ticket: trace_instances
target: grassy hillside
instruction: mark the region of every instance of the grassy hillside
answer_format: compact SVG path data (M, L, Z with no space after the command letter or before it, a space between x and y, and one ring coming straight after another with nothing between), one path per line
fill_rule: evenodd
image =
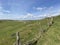
M25 45L27 44L25 43L31 43L33 45L60 45L60 16L56 16L58 17L54 17L53 23L54 22L51 27L50 26L48 30L47 31L48 25L48 24L51 20L51 18L48 18L41 20L27 21L20 21L6 20L1 20L0 23L0 45L13 45L16 41L16 37L15 33L18 32L19 32L22 45L26 44ZM33 43L36 41L37 41L37 43Z

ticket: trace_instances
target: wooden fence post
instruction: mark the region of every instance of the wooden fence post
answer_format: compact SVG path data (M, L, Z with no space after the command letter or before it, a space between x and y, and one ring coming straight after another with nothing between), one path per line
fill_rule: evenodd
M19 34L19 32L16 32L16 45L21 45Z

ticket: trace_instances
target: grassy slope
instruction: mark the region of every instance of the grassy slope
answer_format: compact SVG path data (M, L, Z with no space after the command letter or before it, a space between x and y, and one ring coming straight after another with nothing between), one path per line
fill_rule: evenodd
M40 32L41 28L46 29L48 27L47 23L51 20L47 19L43 19L43 20L29 21L7 21L9 20L5 21L0 21L0 45L13 45L13 44L16 40L15 41L16 36L15 38L15 34L18 30L20 32L20 36L22 44L23 44L28 41L32 40L33 38L37 38L36 37ZM60 45L60 16L54 18L54 23L49 29L46 33L40 34L42 35L41 39L40 37L37 43L37 45Z
M40 38L37 44L38 45L60 45L60 16L54 18L54 23L49 29L45 34L44 32L44 36L43 34L42 38Z

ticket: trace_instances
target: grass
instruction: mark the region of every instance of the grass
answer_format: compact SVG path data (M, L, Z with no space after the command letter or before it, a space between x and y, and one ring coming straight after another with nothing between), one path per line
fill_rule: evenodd
M20 33L19 32L20 36L20 37L22 45L26 43L26 42L31 40L39 36L40 33L41 37L40 37L38 41L37 39L37 44L32 44L35 45L60 45L60 16L56 16L58 17L54 17L54 21L53 19L54 23L44 34L44 31L41 35L40 32L41 34L41 30L44 30L48 28L48 23L50 22L50 18L48 18L40 20L36 20L32 21L33 20L29 21L20 21L6 20L1 20L0 23L0 45L14 45L12 44L16 42L16 37L15 33L19 31Z

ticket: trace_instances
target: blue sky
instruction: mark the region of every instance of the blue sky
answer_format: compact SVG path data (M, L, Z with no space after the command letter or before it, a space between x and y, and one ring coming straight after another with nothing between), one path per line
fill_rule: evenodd
M60 0L0 0L0 19L6 19L19 20L31 20L40 19L46 17L55 16L60 14Z

